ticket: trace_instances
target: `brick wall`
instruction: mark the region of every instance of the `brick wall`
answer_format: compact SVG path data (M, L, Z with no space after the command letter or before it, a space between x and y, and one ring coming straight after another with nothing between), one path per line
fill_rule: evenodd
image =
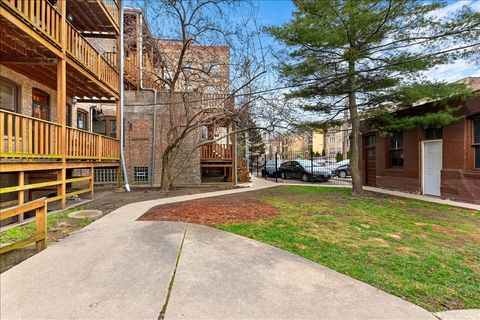
M57 115L57 109L56 105L57 99L56 91L15 71L5 66L0 66L0 76L16 84L19 89L19 113L29 116L33 116L32 109L32 92L33 88L40 89L49 95L50 113L50 121L54 122L58 122ZM72 121L74 126L76 126L76 108L72 106ZM67 103L72 105L72 98L67 96Z
M126 93L125 102L125 128L124 132L125 140L125 157L128 177L131 184L149 184L151 178L146 182L136 182L134 176L134 167L148 167L150 176L152 168L153 119L154 109L151 104L153 100L152 92L137 92L131 91ZM201 184L200 167L200 154L198 149L191 151L201 135L199 130L188 136L180 147L179 153L174 164L175 171L179 170L180 174L176 180L174 185ZM166 136L169 125L165 106L159 105L157 107L156 126L157 126L155 142L156 144L155 153L155 184L159 185L161 181L162 159L163 152L167 146ZM157 103L165 102L165 97L158 93Z

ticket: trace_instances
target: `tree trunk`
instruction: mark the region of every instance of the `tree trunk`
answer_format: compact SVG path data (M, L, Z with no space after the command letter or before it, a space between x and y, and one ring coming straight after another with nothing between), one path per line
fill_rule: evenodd
M361 175L359 166L360 160L359 144L360 138L360 121L357 108L356 101L355 62L351 61L349 63L348 90L348 101L349 107L350 119L352 126L350 144L350 169L352 177L352 195L360 195L364 194L362 183Z
M171 173L170 154L171 150L167 147L162 156L162 161L161 180L160 189L163 191L169 191L171 187L171 180L170 182Z

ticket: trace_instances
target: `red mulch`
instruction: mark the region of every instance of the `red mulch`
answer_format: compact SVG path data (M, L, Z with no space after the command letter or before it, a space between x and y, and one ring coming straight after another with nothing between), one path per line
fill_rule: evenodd
M152 208L138 219L142 221L178 221L198 224L210 226L217 224L248 222L271 218L277 214L278 210L270 205L256 199L246 198L237 195L234 197L215 197L161 205Z

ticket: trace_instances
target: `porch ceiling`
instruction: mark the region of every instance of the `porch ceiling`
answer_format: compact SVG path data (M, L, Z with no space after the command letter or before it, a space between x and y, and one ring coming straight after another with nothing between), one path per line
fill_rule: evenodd
M71 14L72 18L72 23L79 31L88 33L93 32L106 33L111 34L114 38L117 31L116 26L113 25L112 22L102 6L97 0L77 0L73 1L67 1L67 14Z
M0 64L7 67L55 90L56 90L56 69L57 55L5 19L0 16ZM109 99L112 95L107 90L103 89L76 68L67 62L67 96L71 97L76 96L88 99L105 97Z

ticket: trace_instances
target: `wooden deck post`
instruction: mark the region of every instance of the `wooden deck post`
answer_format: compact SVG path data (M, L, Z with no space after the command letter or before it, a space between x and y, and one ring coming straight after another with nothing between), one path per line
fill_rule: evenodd
M94 197L94 166L91 166L89 170L89 186L91 199L95 198Z
M24 184L24 178L25 176L24 171L20 171L19 173L18 171L18 186L23 186ZM25 191L19 191L18 194L18 201L17 205L21 205L24 203L24 199ZM24 219L24 214L22 213L18 215L18 222L22 222Z
M46 198L45 201L45 205L35 210L36 238L37 236L36 245L36 251L38 252L44 250L47 246L47 207Z
M56 178L62 182L57 188L57 195L61 196L59 208L64 209L66 205L66 160L67 152L66 129L66 54L67 30L66 15L66 6L65 1L59 1L58 4L59 8L58 8L61 15L60 32L60 42L62 46L63 55L57 64L57 119L61 127L61 132L59 141L60 143L60 151L62 164L62 168Z

